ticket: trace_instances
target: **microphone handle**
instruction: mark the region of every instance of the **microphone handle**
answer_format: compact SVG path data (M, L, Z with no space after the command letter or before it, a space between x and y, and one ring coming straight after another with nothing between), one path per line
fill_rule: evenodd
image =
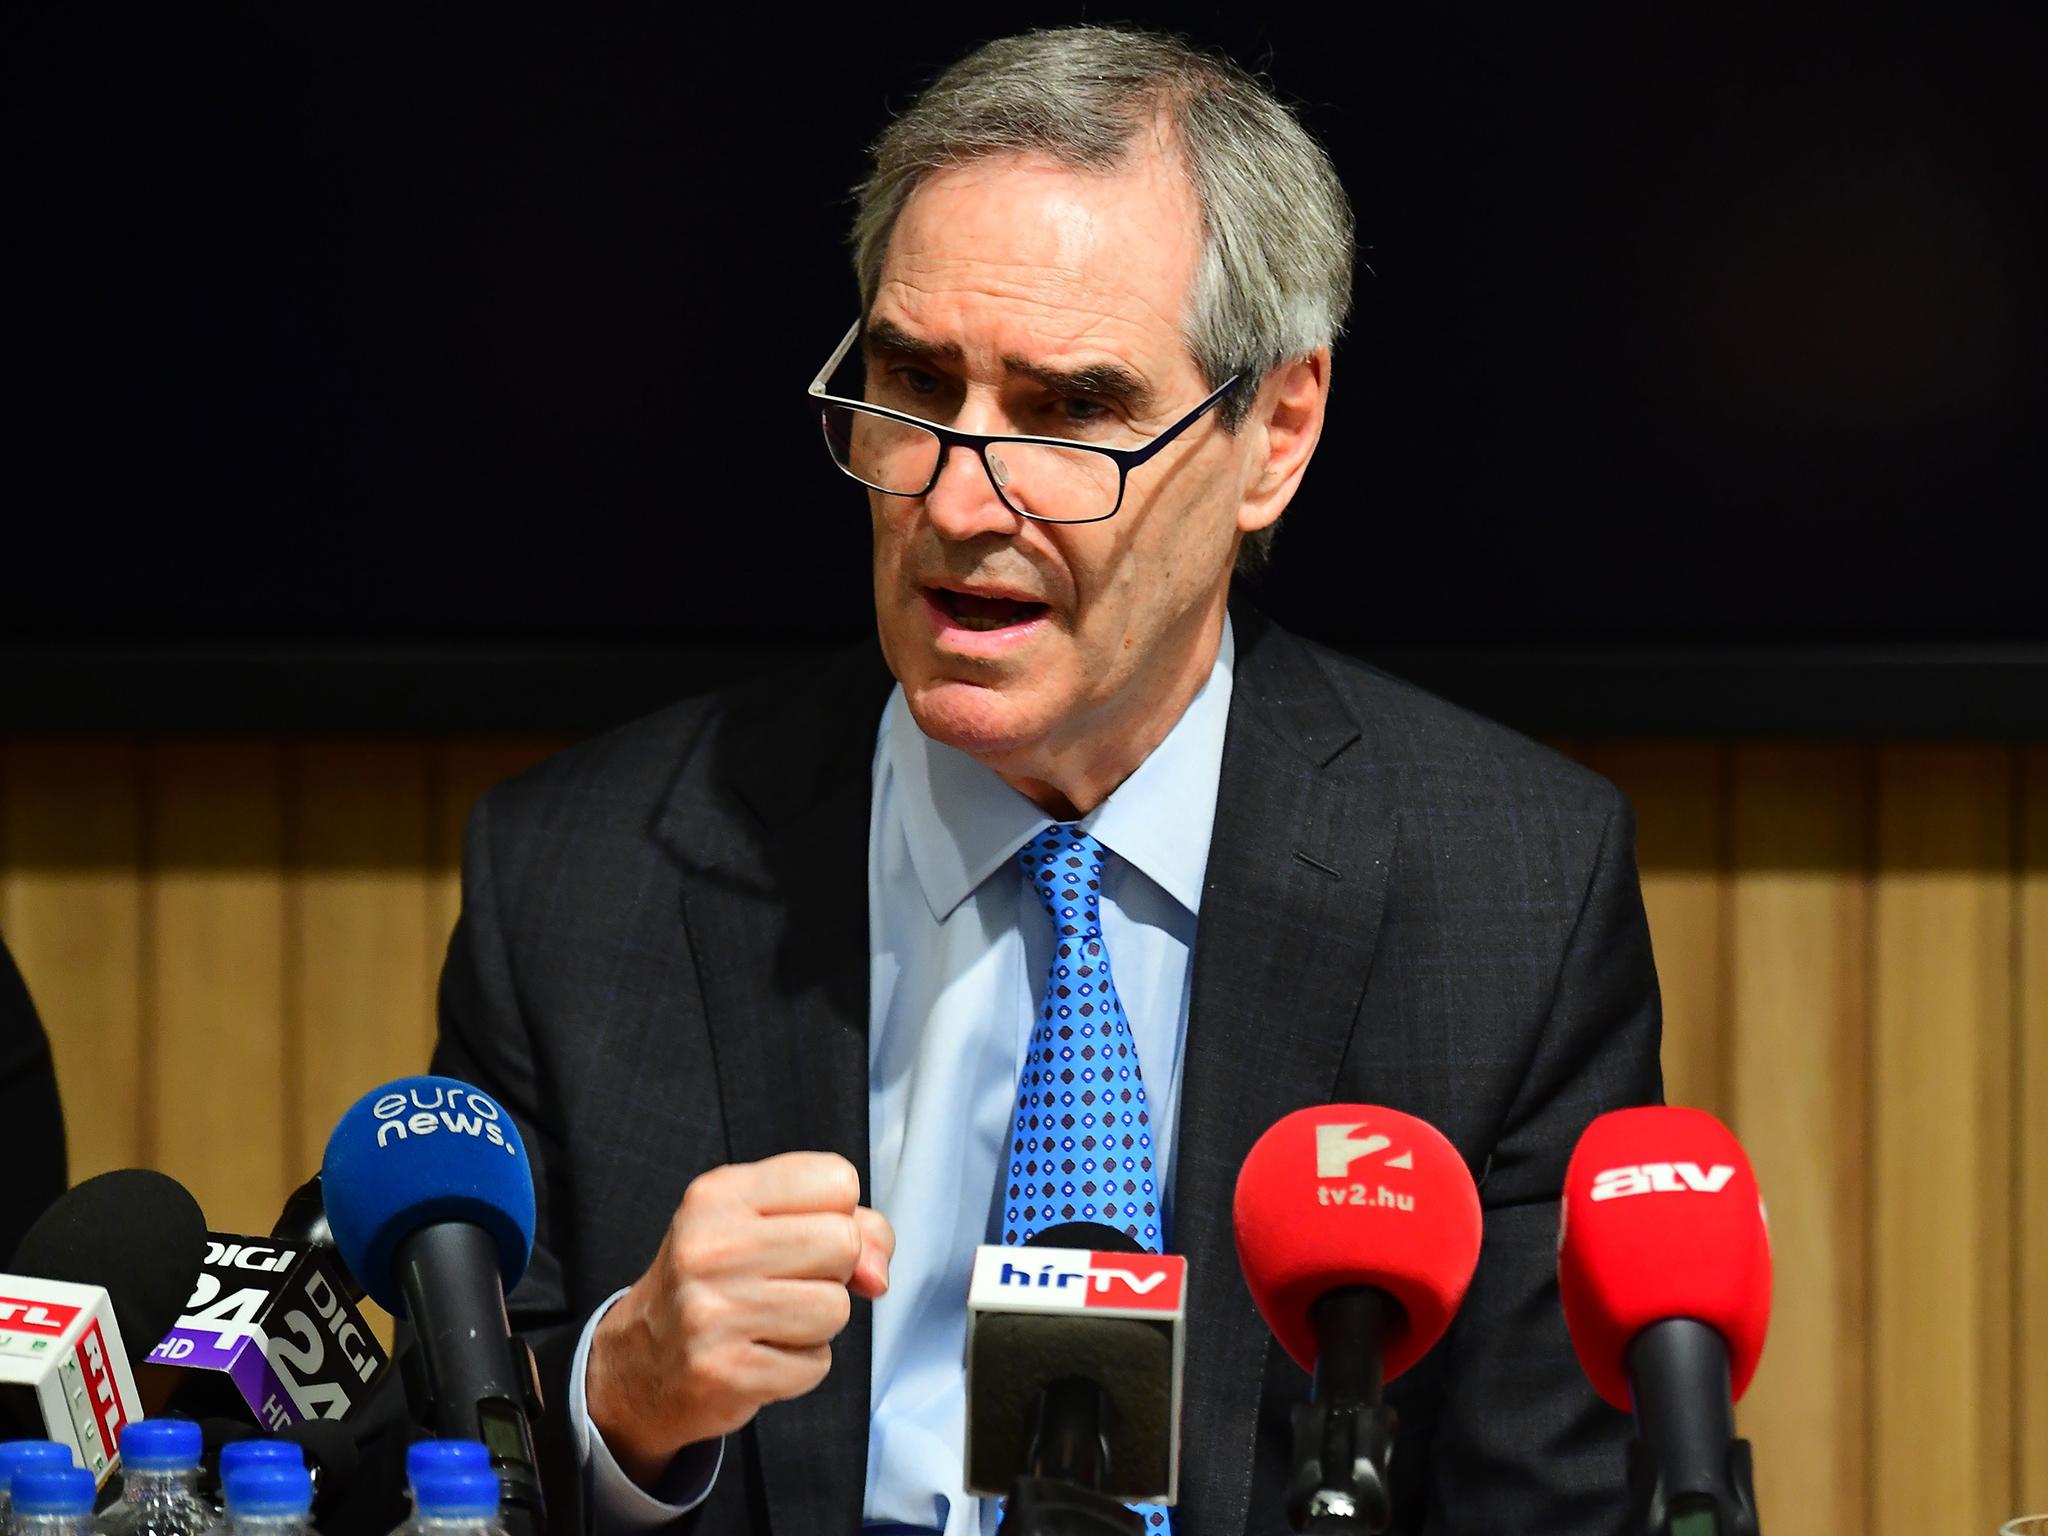
M1311 1401L1294 1409L1292 1474L1286 1491L1285 1512L1293 1529L1300 1532L1371 1533L1387 1530L1393 1517L1388 1472L1395 1418L1382 1400L1384 1351L1387 1340L1406 1324L1406 1311L1394 1297L1375 1286L1339 1286L1323 1295L1309 1309L1318 1352Z
M1630 1482L1636 1529L1651 1536L1759 1536L1748 1443L1735 1436L1728 1348L1719 1332L1702 1322L1680 1318L1652 1323L1630 1342L1626 1360L1632 1389L1636 1439L1631 1449Z
M414 1416L437 1437L477 1440L486 1446L504 1491L503 1521L516 1536L544 1531L547 1521L528 1414L539 1406L531 1355L512 1335L504 1303L496 1242L486 1230L465 1222L443 1222L421 1228L399 1244L394 1257L421 1368L407 1378Z

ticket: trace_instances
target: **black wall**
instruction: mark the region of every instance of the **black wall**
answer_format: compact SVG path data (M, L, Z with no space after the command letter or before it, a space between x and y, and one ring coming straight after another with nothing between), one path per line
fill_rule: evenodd
M0 644L217 641L244 652L295 642L773 643L857 633L866 619L864 507L818 449L801 390L856 304L842 234L866 145L895 105L995 24L962 6L841 7L837 26L774 14L709 31L681 6L342 10L50 6L16 13L0 61L8 124L8 413ZM1332 428L1282 538L1265 597L1289 622L1353 645L2048 642L2039 568L2048 218L2036 156L2048 31L2039 8L1942 8L1856 23L1614 7L1601 19L1532 7L1384 4L1247 21L1250 6L1036 7L1030 18L1166 21L1268 73L1334 155L1355 200L1364 248L1354 323L1338 354Z

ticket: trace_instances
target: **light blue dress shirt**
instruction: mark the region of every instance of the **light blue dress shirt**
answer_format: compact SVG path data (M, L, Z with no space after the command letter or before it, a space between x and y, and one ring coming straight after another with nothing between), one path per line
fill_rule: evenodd
M898 687L887 701L875 749L869 845L870 983L870 1203L890 1219L897 1238L889 1292L874 1303L869 1453L863 1519L871 1527L974 1536L995 1530L995 1503L963 1493L965 1301L974 1247L996 1239L997 1175L1009 1148L1013 1102L1052 950L1051 924L1014 859L1050 818L984 765L923 735ZM1232 686L1234 639L1227 620L1210 677L1162 743L1110 797L1078 823L1115 856L1105 872L1101 911L1105 945L1143 1069L1170 1244L1173 1176L1193 944L1210 841ZM677 1459L656 1499L631 1483L590 1424L583 1389L590 1339L610 1300L587 1324L571 1372L571 1408L600 1529L648 1529L682 1513L709 1494L723 1449Z

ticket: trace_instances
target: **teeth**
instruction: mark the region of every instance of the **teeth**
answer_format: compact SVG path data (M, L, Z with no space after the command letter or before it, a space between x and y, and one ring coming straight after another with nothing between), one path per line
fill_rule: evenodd
M1013 620L998 618L973 618L958 614L953 620L959 627L978 632L985 632L1009 626Z

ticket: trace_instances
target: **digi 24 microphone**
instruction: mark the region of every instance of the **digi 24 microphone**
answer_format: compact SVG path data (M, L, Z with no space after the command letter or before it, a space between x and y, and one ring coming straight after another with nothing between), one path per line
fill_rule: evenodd
M149 1364L186 1371L178 1392L178 1408L199 1418L244 1411L254 1424L273 1434L312 1419L343 1419L371 1396L387 1356L349 1295L350 1283L333 1249L238 1234L208 1233L204 1257L183 1313L149 1353Z
M1481 1241L1481 1207L1471 1174L1453 1146L1433 1127L1413 1116L1368 1105L1331 1105L1298 1110L1276 1123L1254 1144L1237 1181L1233 1210L1239 1260L1257 1309L1291 1357L1313 1376L1312 1402L1294 1410L1294 1468L1286 1496L1286 1516L1296 1531L1381 1531L1393 1516L1387 1478L1394 1423L1381 1390L1426 1353L1449 1327L1476 1267Z
M1691 1108L1644 1107L1613 1111L1591 1122L1568 1165L1560 1227L1559 1266L1562 1306L1578 1358L1596 1391L1614 1407L1635 1413L1636 1438L1630 1450L1629 1481L1635 1530L1664 1536L1757 1536L1750 1446L1734 1435L1732 1406L1752 1379L1763 1348L1770 1306L1771 1260L1763 1206L1749 1161L1733 1134L1711 1115Z
M506 1523L514 1529L543 1530L545 1513L530 1424L541 1408L532 1354L511 1335L503 1298L524 1273L532 1248L536 1209L531 1167L511 1116L483 1091L453 1078L422 1076L397 1080L365 1095L344 1114L328 1141L322 1172L327 1218L341 1256L374 1300L411 1323L417 1342L406 1381L414 1416L436 1436L481 1441L488 1449L504 1490Z
M174 1180L149 1170L129 1169L100 1174L62 1195L25 1234L12 1259L13 1274L0 1278L0 1392L15 1431L70 1444L84 1466L103 1479L112 1466L122 1428L143 1413L131 1365L179 1314L205 1242L205 1218L191 1195Z

